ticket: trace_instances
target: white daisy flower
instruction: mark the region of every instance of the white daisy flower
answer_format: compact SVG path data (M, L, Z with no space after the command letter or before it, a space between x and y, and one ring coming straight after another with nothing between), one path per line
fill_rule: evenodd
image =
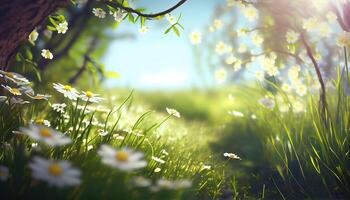
M222 28L223 27L223 23L222 20L218 19L215 19L214 22L214 27L218 30Z
M166 108L167 113L170 115L172 115L178 118L182 117L181 116L179 112L177 110L169 108Z
M108 131L104 131L103 129L99 129L98 131L100 136L106 136L108 133Z
M29 80L25 78L25 77L20 74L13 72L9 72L1 71L0 69L0 76L1 78L1 74L2 74L4 78L13 82L17 84L18 85L26 85L30 84Z
M234 159L241 160L241 158L237 155L233 153L228 153L226 152L222 155L225 157L229 158L230 159Z
M212 166L211 168L211 165L203 165L202 169L205 170L211 170Z
M141 176L136 176L138 177L134 177L132 180L132 184L137 187L147 187L151 186L152 183L151 180L145 178Z
M49 51L51 50L43 49L42 49L41 53L42 57L44 57L46 59L53 59L53 54Z
M114 16L115 21L120 22L122 22L125 16L124 12L122 10L118 9L117 11L113 13L112 11L113 18Z
M146 34L148 32L149 28L146 26L142 26L139 30L140 33L142 34Z
M65 34L68 29L68 22L66 21L63 22L58 24L58 26L56 28L58 33L61 34Z
M150 157L153 158L151 159L159 163L163 164L166 162L160 158L154 156Z
M104 144L103 144L98 151L98 153L102 158L102 162L105 164L123 171L129 171L138 169L143 168L147 165L147 163L144 159L144 157L143 153L139 152L134 152L133 150L126 148L121 149L117 150L108 145Z
M9 170L6 166L0 165L0 181L4 182L7 181L7 180L9 176Z
M57 104L53 104L50 106L54 109L53 110L59 113L64 113L65 111L65 109L67 105L65 103L59 104L55 103Z
M233 110L229 111L228 110L228 114L236 117L244 117L244 114L241 112Z
M93 11L92 12L96 17L101 18L105 18L106 14L106 12L101 8L93 8Z
M22 94L22 93L19 88L13 88L9 86L2 85L3 89L4 88L13 95L16 96L21 96Z
M50 186L56 186L61 188L65 186L70 186L79 185L81 182L80 175L81 177L81 171L71 166L71 163L67 161L63 160L49 160L36 156L35 156L29 166L32 171L32 174L33 178L47 182Z
M154 170L155 173L159 173L161 170L162 169L158 167L157 166Z
M300 34L292 30L289 30L286 34L286 39L287 43L292 44L296 43L300 36Z
M215 78L218 82L219 83L223 83L227 78L227 71L223 68L221 69L219 69L215 71Z
M83 101L91 102L94 103L98 103L102 101L103 100L105 99L101 97L100 98L98 94L95 94L90 91L86 91L85 93L84 91L81 93L84 93L80 96Z
M175 183L172 181L163 179L159 179L156 184L158 188L159 187L161 189L165 189L169 190L171 189L175 189L176 187Z
M79 92L74 88L69 85L65 85L58 83L53 83L53 87L59 92L63 94L65 94L63 95L71 100L77 100L77 99L79 96Z
M176 18L170 14L166 14L167 21L172 25L174 25L176 22Z
M192 44L195 45L200 44L202 41L202 36L201 32L197 31L193 31L190 35L189 37Z
M51 128L45 126L34 124L30 124L28 128L26 128L22 127L20 130L31 138L35 140L43 142L48 145L51 146L60 146L65 145L71 143L71 139L70 138L55 130Z

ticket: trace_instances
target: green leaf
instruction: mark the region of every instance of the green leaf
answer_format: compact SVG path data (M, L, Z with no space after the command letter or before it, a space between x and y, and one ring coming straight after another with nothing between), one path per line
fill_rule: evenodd
M175 26L173 26L173 29L176 35L179 36L180 36L180 33L177 27Z
M56 28L52 26L48 25L47 24L47 29L52 31L56 31Z
M50 23L56 27L59 25L57 24L55 19L53 18L55 17L49 17L49 21L52 22Z
M172 28L172 26L168 28L164 33L164 34L168 34L169 32Z
M128 13L129 21L133 23L135 23L135 21L134 17L132 13Z
M25 51L26 55L26 57L30 60L34 59L33 58L32 52L28 49L26 49L26 53Z
M141 27L145 25L146 18L145 17L141 17L140 21L141 23Z

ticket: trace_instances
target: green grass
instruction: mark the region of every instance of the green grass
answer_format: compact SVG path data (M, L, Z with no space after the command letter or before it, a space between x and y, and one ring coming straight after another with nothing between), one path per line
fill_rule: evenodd
M265 199L346 198L350 196L349 187L349 123L350 109L349 98L342 87L328 96L328 112L325 116L320 112L317 96L309 95L303 99L306 107L305 112L295 112L292 106L287 112L278 111L282 103L280 100L272 110L258 104L259 97L266 93L273 97L284 96L284 102L291 103L293 98L279 90L271 92L252 86L248 87L240 86L221 90L201 91L189 91L161 93L149 93L114 90L106 92L109 97L103 104L108 111L93 110L88 113L84 102L78 102L84 109L79 109L71 102L59 94L55 94L51 100L22 105L13 105L1 104L0 130L3 149L0 154L1 164L10 168L10 178L5 182L1 182L0 191L3 197L20 199L31 198L62 199L113 199L117 196L122 199L219 199L223 198L244 199ZM82 171L82 185L60 189L48 186L43 182L33 180L28 164L34 155L39 155L45 158L69 160ZM39 117L50 121L52 126L72 138L73 143L65 147L51 148L39 143L40 149L30 146L34 141L25 136L11 133ZM117 148L126 146L144 153L148 164L146 168L126 173L102 164L97 152L101 144L110 144ZM141 175L155 182L160 179L177 180L190 180L192 184L191 188L170 190L164 189L154 192L149 188L139 188L132 184L132 179ZM56 102L66 102L68 106L66 111L70 118L66 119L52 110L48 104ZM243 160L228 160L223 157L223 152L233 152L240 156ZM181 114L181 118L170 116L165 111L166 107L176 108ZM165 159L164 165L151 160L152 155ZM228 115L229 110L243 112L243 117ZM106 136L98 136L99 129L109 132ZM211 170L204 170L203 165L211 165ZM96 119L101 123L100 128L93 123ZM117 134L125 139L116 139L112 134ZM94 146L91 151L86 150L89 145ZM153 170L158 167L162 169L159 173ZM163 155L164 150L170 154ZM119 94L115 98L112 94Z

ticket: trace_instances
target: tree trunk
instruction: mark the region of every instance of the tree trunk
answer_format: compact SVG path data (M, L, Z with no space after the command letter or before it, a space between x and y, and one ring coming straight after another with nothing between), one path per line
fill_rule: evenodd
M0 0L0 69L5 69L9 68L9 62L16 53L22 42L27 41L29 34L33 31L35 27L41 24L50 14L54 12L57 8L66 6L69 2L69 0Z

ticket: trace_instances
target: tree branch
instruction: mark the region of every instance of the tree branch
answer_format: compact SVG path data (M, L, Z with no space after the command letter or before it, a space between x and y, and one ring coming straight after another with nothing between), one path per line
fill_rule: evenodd
M312 50L310 46L307 42L303 33L301 35L302 41L306 49L308 57L309 57L313 64L321 87L321 91L320 98L323 113L324 115L327 110L327 106L326 93L326 89L324 81L322 77L322 76L319 65L317 64L316 60L313 55L312 52ZM324 116L325 118L325 115Z
M155 18L159 16L162 16L171 12L182 5L183 4L188 0L181 0L176 4L168 9L161 12L149 14L143 13L137 10L130 7L123 6L123 5L117 2L113 2L106 0L103 1L108 5L112 7L121 9L128 12L136 14L142 17L149 18Z

